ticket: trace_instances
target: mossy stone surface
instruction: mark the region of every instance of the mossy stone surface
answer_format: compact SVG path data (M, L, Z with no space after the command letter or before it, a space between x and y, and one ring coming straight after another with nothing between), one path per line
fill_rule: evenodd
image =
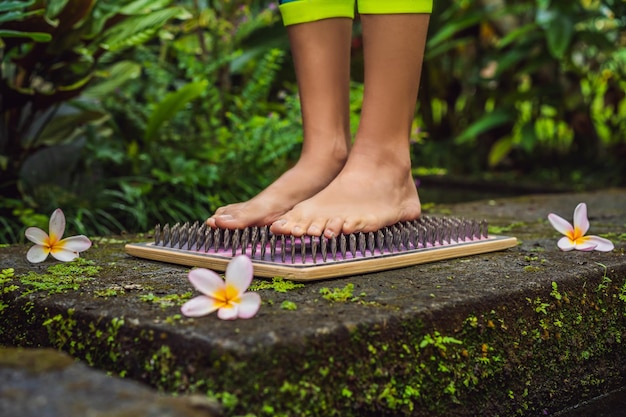
M546 195L434 207L431 212L486 220L501 234L518 237L520 245L509 250L383 272L310 283L280 292L264 284L258 291L264 302L257 316L251 320L221 321L214 315L193 320L180 315L180 305L196 292L187 281L188 268L132 258L123 252L124 239L94 240L94 247L81 255L102 269L97 274L62 292L35 291L19 278L32 272L46 274L53 261L31 266L25 259L27 245L0 249L0 269L14 268L14 277L4 281L0 290L0 343L13 346L58 348L96 368L153 385L161 391L200 394L221 401L224 415L289 416L413 416L538 415L557 411L626 385L626 190L608 190L597 193ZM617 248L611 252L560 252L556 246L559 234L547 223L549 211L570 219L578 202L587 202L592 233L610 236ZM330 298L323 295L348 291L351 296ZM286 301L297 305L296 309L281 308Z

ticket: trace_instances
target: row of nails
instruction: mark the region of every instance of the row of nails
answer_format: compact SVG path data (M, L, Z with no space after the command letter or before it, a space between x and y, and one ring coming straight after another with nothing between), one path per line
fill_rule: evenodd
M272 234L267 226L231 230L227 229L212 229L198 222L162 226L156 225L154 240L157 246L208 252L212 249L216 252L231 250L233 257L239 251L245 255L249 249L251 258L255 258L258 252L261 260L265 258L269 243L270 257L275 262L278 253L282 262L289 260L294 264L299 256L304 264L308 254L316 264L318 249L323 262L327 261L329 250L331 258L336 261L338 252L344 260L349 252L355 258L357 251L366 257L369 250L370 255L374 255L376 250L380 253L402 251L483 239L488 237L486 221L468 220L448 217L442 218L424 216L417 220L398 223L375 232L344 234L329 239L323 236L310 236L306 235L299 237Z

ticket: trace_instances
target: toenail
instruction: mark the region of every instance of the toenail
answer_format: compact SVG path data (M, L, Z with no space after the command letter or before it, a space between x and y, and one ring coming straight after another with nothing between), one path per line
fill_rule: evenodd
M297 236L302 234L302 230L300 226L295 226L292 230L292 234Z
M287 223L287 220L283 219L280 219L278 220L273 223L274 225L283 226Z
M320 234L320 230L319 228L315 226L312 226L307 230L307 234L313 236L317 236Z
M233 219L233 217L232 215L224 214L225 215L221 215L215 216L222 220L228 220Z

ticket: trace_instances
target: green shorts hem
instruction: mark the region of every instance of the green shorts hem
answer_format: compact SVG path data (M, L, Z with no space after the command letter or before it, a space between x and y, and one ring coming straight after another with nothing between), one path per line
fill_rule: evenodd
M354 5L354 1L332 1L334 0L322 1L300 0L286 3L279 5L282 16L283 22L285 26L302 23L305 23L330 18L345 17L353 19L355 14Z
M418 14L423 13L432 14L433 0L395 0L391 1L369 0L357 0L359 14L409 14L413 13Z

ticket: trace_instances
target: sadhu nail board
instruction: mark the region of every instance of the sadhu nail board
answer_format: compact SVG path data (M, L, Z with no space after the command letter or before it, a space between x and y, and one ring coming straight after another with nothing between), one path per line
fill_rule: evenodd
M516 246L518 241L513 237L488 235L487 222L455 218L424 216L417 220L398 223L375 232L346 234L331 239L307 235L299 237L271 234L268 227L252 227L241 230L209 229L202 223L156 226L154 241L126 245L126 253L140 258L195 267L208 268L217 271L224 271L232 257L241 254L249 256L253 263L255 277L272 277L279 276L298 281L318 280L380 271L448 259L502 250Z

